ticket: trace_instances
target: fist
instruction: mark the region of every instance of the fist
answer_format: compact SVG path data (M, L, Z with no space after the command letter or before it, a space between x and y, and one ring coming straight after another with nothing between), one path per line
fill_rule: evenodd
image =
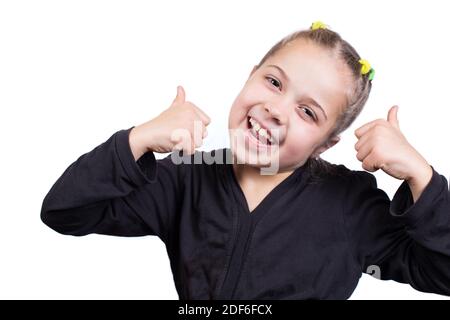
M185 92L182 86L177 86L177 94L170 107L164 111L157 117L147 122L140 125L132 130L136 129L134 133L134 143L144 147L145 151L151 151L161 153L170 152L174 150L182 150L184 154L193 154L196 148L201 146L207 134L206 128L209 124L211 120L200 108L185 99ZM130 136L130 145L132 139Z
M410 180L419 168L426 168L428 164L424 158L419 154L407 140L400 130L398 118L397 119L398 106L393 106L388 113L387 120L383 119L378 119L370 122L355 130L355 136L359 139L355 145L356 154L357 159L362 162L363 169L372 172L381 169L392 177L403 180Z

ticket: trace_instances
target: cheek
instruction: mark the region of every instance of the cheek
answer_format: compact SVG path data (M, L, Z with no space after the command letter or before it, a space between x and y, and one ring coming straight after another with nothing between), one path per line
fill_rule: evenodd
M230 110L229 117L229 126L230 128L234 128L238 126L246 116L247 112L245 108L242 108L240 103L239 100L235 100Z
M234 101L231 107L229 117L229 124L230 128L236 127L246 118L248 113L250 109L265 99L260 98L261 95L256 93L262 92L253 86L252 87L244 88L239 94Z
M261 103L268 100L270 96L269 90L261 83L250 83L242 89L235 101L234 105L237 107L246 109L250 108L256 104Z
M229 125L230 127L234 126L239 122L242 117L244 113L244 109L242 107L242 96L241 98L242 91L235 99L230 109L229 118Z
M291 123L291 127L288 131L288 135L283 147L283 151L286 157L293 158L307 156L309 156L315 144L314 138L317 134L316 130L309 124L304 123L304 120L297 121L293 121L296 123Z

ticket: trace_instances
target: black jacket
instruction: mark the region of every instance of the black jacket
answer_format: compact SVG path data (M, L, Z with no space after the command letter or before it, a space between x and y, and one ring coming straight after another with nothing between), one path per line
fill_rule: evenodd
M175 164L170 156L158 161L150 151L135 162L128 141L130 129L115 132L107 141L80 157L70 165L52 187L43 202L41 216L44 223L60 233L79 236L93 233L123 236L156 235L166 244L179 299L346 299L352 294L362 273L375 271L382 278L408 283L418 290L450 295L450 197L446 179L433 170L432 179L416 203L414 203L407 182L402 183L391 201L384 191L377 188L375 177L367 172L350 170L342 165L333 165L338 172L317 183L311 183L311 173L303 165L274 188L251 213L233 172L232 165L225 161L230 155L230 149L220 149L209 152L199 152L183 160L204 159L202 164Z

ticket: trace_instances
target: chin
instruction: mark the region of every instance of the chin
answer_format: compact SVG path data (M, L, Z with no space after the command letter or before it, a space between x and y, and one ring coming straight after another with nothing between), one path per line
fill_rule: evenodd
M262 174L275 174L279 172L279 167L280 159L278 146L272 146L262 145L256 141L252 140L248 130L240 128L236 129L230 130L230 147L233 157L234 163L248 165L252 167L261 169Z

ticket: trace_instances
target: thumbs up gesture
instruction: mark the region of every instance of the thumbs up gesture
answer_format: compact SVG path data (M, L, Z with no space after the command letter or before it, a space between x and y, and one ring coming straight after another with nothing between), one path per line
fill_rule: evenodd
M135 127L131 130L129 139L132 152L136 161L144 152L151 151L161 153L171 152L176 149L183 150L184 154L193 154L196 148L200 147L207 134L206 128L209 124L211 120L205 112L191 102L186 101L186 96L183 86L177 86L177 94L170 107L164 111L157 117Z
M362 162L363 169L372 172L382 169L386 173L395 178L408 181L410 185L425 187L431 178L432 174L432 170L428 163L412 145L407 140L400 130L399 122L397 116L398 110L398 106L394 106L388 111L387 120L379 119L370 122L357 129L354 133L358 140L355 146L357 153L356 158Z

